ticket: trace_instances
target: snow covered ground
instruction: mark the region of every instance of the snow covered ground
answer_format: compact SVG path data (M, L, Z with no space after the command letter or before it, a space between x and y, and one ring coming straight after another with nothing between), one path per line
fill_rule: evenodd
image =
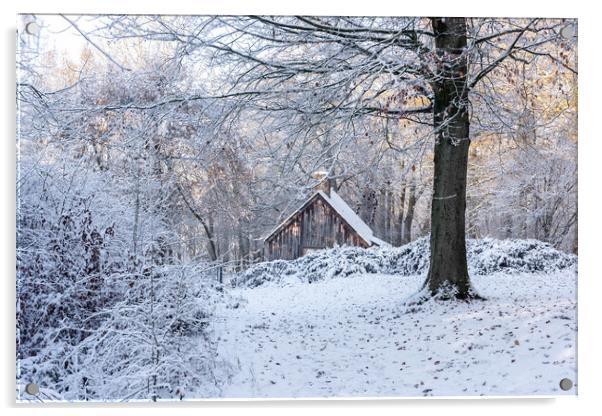
M576 274L573 268L549 273L492 274L472 276L474 286L487 300L470 303L430 301L413 309L406 308L402 302L418 290L424 277L377 274L366 274L328 279L315 282L267 283L255 288L233 288L231 293L240 299L238 308L224 305L218 312L220 318L214 329L218 338L220 359L238 359L237 370L222 391L225 397L337 397L495 395L543 395L576 394L576 386L566 392L559 389L559 381L566 376L576 382Z

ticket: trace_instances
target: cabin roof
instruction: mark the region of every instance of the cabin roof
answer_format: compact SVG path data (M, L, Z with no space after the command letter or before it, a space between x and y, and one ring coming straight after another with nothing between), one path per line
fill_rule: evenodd
M313 194L297 209L293 212L265 237L264 241L269 239L273 235L289 223L292 218L306 207L318 196L322 198L338 215L342 217L347 224L370 246L372 245L383 246L389 244L374 236L373 231L337 193L333 189L328 196L325 192L318 190Z

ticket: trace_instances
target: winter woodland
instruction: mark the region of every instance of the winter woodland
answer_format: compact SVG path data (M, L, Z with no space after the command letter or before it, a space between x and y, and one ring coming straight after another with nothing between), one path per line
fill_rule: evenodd
M576 382L577 144L577 21L568 19L258 16L18 16L16 71L17 143L17 401L77 401L184 400L220 397L275 397L576 394L559 388L562 377ZM314 172L324 172L338 194L383 245L369 248L337 245L290 260L264 261L264 238L302 204L318 185ZM41 392L31 396L24 391L26 383L37 383ZM26 30L34 20L39 30Z

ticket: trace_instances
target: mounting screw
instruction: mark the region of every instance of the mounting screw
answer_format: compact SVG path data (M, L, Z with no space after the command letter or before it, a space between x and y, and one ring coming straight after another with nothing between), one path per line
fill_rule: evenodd
M559 385L562 390L566 391L570 390L573 386L573 383L571 379L567 378L563 378L560 382Z
M576 29L574 25L573 24L569 24L561 29L560 33L562 37L569 40L575 38L577 34L576 33Z
M25 25L25 31L30 35L38 35L40 30L40 26L34 21L33 21L31 22L30 22Z
M35 383L29 383L25 386L25 389L26 393L36 396L39 392L39 386Z

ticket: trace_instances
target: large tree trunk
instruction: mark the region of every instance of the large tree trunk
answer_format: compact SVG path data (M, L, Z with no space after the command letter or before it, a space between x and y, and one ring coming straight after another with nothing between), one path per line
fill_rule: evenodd
M431 219L430 254L430 265L426 285L431 295L439 294L446 298L466 299L472 296L467 266L465 232L466 193L468 153L470 143L469 134L467 69L467 58L463 53L466 46L466 22L464 18L432 18L432 24L435 35L436 54L439 60L438 71L432 84L434 92L434 125L436 133L436 140L434 152L434 176Z

